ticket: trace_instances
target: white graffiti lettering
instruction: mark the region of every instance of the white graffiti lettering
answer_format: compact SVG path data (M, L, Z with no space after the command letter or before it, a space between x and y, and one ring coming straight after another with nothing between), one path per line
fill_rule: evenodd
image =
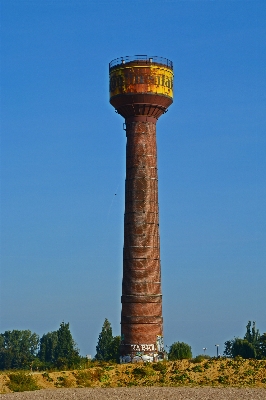
M129 345L131 346L131 350L134 351L140 352L143 351L154 351L155 349L155 345L153 344L131 344L133 345Z

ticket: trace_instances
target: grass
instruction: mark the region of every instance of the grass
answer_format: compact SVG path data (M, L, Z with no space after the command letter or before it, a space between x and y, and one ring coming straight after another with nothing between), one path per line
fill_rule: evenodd
M227 359L206 358L198 359L152 363L126 364L123 365L107 363L96 363L91 365L89 369L70 371L44 372L34 373L34 376L25 372L5 373L0 374L0 392L13 391L35 390L40 388L75 387L120 387L143 386L173 386L177 387L184 386L239 387L257 387L266 388L266 360L261 361L252 359L246 360L240 358L233 360Z

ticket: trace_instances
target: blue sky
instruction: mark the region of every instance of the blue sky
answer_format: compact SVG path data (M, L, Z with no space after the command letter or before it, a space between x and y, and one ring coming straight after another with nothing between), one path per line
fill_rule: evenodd
M163 294L164 336L167 345L179 340L191 344L194 355L202 353L205 346L209 355L216 355L215 343L223 349L223 343L234 336L243 336L247 320L254 320L261 332L266 332L266 232L265 228L266 118L266 41L266 1L180 1L136 0L132 1L26 0L2 0L2 70L1 74L2 106L1 131L1 313L0 330L29 329L40 334L57 329L62 321L68 322L82 354L94 354L98 336L105 317L110 320L115 336L120 333L125 161L125 133L122 128L123 120L108 103L108 64L112 59L126 55L143 54L163 56L173 61L175 77L174 103L157 124L161 252Z

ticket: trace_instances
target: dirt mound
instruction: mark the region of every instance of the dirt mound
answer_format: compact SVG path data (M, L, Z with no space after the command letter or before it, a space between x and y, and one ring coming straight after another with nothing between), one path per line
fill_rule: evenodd
M0 392L5 393L36 390L36 389L87 388L152 387L181 387L185 386L193 388L198 386L220 388L218 387L255 388L262 388L266 389L266 360L261 361L252 359L248 360L208 359L196 364L193 360L186 360L170 362L150 363L128 364L121 365L108 363L97 364L91 363L91 367L83 370L48 372L36 372L30 373L26 371L14 371L0 374ZM266 395L264 391L265 399Z

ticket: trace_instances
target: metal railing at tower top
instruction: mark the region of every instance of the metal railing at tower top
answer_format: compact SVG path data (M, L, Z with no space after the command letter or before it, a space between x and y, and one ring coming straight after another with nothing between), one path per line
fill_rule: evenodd
M157 64L164 65L173 70L173 62L166 58L157 56L137 55L133 56L126 56L117 58L113 60L109 63L109 70L119 65L128 63L133 62L137 64L141 64L141 65L145 64L149 65L155 63L153 64Z

